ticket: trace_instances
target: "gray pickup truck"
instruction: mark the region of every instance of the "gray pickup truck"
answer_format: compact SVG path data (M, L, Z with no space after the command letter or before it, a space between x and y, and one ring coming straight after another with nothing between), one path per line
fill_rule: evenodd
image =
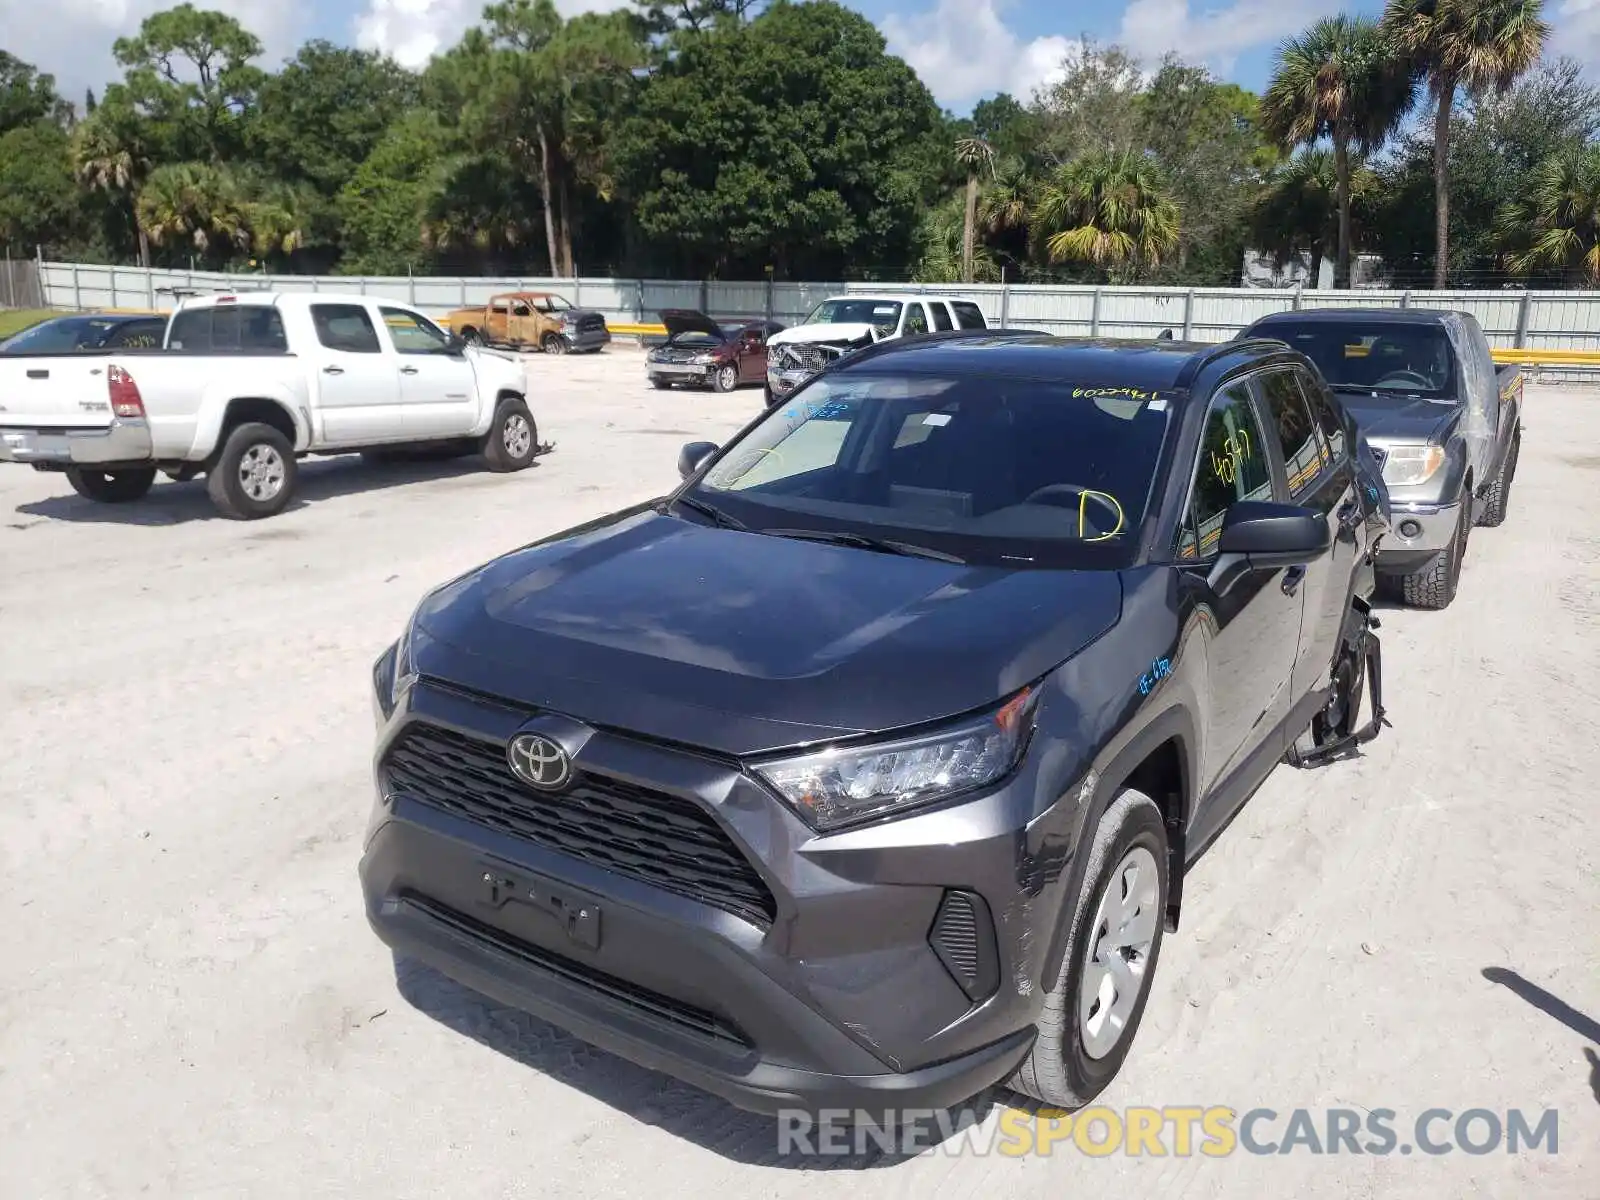
M1240 336L1280 339L1311 359L1349 412L1381 467L1392 511L1391 529L1375 557L1379 591L1415 607L1441 610L1454 600L1472 526L1499 526L1505 519L1521 438L1523 378L1517 367L1496 368L1483 330L1469 313L1435 310L1326 309L1279 313L1259 320Z

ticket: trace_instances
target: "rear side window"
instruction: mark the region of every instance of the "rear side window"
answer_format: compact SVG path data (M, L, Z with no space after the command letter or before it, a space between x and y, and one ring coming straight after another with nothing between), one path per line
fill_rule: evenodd
M376 330L365 307L360 305L332 304L313 304L310 310L320 343L326 348L349 353L381 353L381 348Z
M119 327L104 341L103 347L108 349L129 348L151 348L160 346L165 329L165 321L141 322L129 323Z
M1242 500L1273 500L1272 483L1261 430L1246 385L1241 382L1224 389L1213 399L1202 436L1190 508L1179 535L1178 556L1187 559L1205 558L1214 552L1228 509Z
M913 303L908 306L903 332L907 336L926 333L929 331L925 310L921 303Z
M949 331L954 327L945 303L938 301L932 301L929 305L935 331Z
M1275 435L1282 452L1291 499L1298 500L1314 486L1327 462L1329 454L1294 374L1286 369L1265 374L1259 382L1275 427Z
M193 353L240 353L251 354L282 353L287 351L287 340L280 313L275 307L260 305L218 305L182 311L173 318L168 342L171 350Z
M952 304L959 327L963 329L983 329L987 328L986 320L979 306L969 301L953 301Z

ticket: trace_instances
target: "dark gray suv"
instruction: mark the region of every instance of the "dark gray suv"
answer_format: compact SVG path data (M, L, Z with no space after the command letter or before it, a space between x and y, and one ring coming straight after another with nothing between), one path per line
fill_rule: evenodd
M1383 524L1355 459L1352 433L1306 360L1278 342L1089 344L993 332L938 335L875 347L811 380L724 446L685 446L673 494L516 550L434 590L374 668L377 796L360 870L371 925L391 947L633 1061L674 1074L754 1110L951 1106L1000 1081L1057 1105L1084 1104L1113 1078L1138 1026L1165 929L1176 928L1184 871L1282 758L1307 766L1351 750L1382 725L1377 642L1359 583Z

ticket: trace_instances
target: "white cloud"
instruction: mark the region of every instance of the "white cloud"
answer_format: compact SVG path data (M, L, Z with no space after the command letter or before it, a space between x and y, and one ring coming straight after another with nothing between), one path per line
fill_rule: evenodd
M1053 35L1023 41L1005 23L1000 15L1009 0L940 0L935 10L914 15L890 14L879 23L891 52L901 57L917 72L943 106L963 111L988 94L1003 90L1025 100L1040 86L1060 77L1066 58L1080 47L1079 39Z
M1551 19L1554 34L1547 43L1547 57L1566 55L1585 63L1592 69L1600 64L1600 0L1564 0Z
M79 105L87 88L103 91L104 85L121 77L122 71L115 63L110 49L115 38L134 34L146 16L172 6L175 0L58 0L53 6L32 0L0 0L0 30L4 30L4 49L55 77L61 94ZM231 14L264 42L263 66L276 66L282 58L294 52L304 26L305 0L205 0L203 7Z
M418 69L437 54L447 50L459 40L464 31L480 22L485 0L366 0L366 8L353 19L357 46L386 52L405 66ZM556 0L556 8L568 16L587 11L608 11L628 6L628 0Z
M1188 62L1205 64L1221 74L1230 72L1241 52L1265 46L1275 47L1284 38L1299 31L1318 18L1338 11L1339 4L1330 0L1236 0L1225 7L1192 12L1189 0L1132 0L1124 12L1117 40L1131 53L1150 63L1172 51Z

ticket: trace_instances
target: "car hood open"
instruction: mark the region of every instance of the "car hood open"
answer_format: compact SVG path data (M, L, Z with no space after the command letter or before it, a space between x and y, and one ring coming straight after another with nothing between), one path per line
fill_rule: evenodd
M891 730L959 714L994 702L1047 672L1110 629L1121 613L1121 583L1115 572L1066 572L975 567L712 527L640 507L505 555L433 592L418 609L412 651L418 673L528 708L555 711L595 724L732 755L746 755L854 733Z
M722 341L728 341L728 333L707 315L696 310L666 309L659 312L669 340L685 333L703 333Z

